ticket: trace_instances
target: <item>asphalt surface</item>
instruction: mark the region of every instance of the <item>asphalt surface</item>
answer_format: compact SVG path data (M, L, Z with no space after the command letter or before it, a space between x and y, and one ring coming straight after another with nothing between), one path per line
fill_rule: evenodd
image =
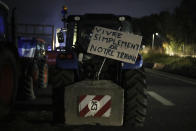
M140 129L141 131L148 130L159 130L168 131L172 130L179 131L192 131L196 130L196 80L191 79L187 79L187 78L175 75L154 71L147 69L147 77L149 96L149 113L144 127Z
M148 87L148 94L149 100L148 115L146 121L143 127L137 128L136 129L132 128L127 129L120 127L104 127L96 126L74 127L69 127L62 125L54 125L51 123L52 117L51 111L47 111L43 110L36 112L20 112L15 113L20 117L15 118L15 121L10 121L12 122L0 124L0 131L8 130L12 131L19 130L29 130L29 131L33 130L37 131L41 130L56 131L101 131L99 130L106 131L165 131L196 131L196 80L192 79L188 79L184 77L169 74L155 71L146 68L147 81ZM50 90L48 93L45 97L49 97L51 92ZM51 104L51 99L48 103L48 105Z

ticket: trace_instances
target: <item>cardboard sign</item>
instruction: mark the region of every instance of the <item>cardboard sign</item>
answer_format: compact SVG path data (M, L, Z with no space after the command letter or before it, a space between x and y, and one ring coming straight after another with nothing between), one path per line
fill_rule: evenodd
M92 54L101 56L117 60L125 62L134 64L137 58L138 53L140 48L140 45L142 40L142 36L140 36L124 32L119 31L96 26L93 31L93 32L87 52Z

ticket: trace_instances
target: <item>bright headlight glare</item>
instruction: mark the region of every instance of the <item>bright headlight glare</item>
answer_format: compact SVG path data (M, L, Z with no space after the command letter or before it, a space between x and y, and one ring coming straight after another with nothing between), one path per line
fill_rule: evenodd
M75 16L74 19L75 21L79 21L80 19L80 17L79 16Z
M119 17L119 21L125 21L125 17L124 16L120 16L122 17Z

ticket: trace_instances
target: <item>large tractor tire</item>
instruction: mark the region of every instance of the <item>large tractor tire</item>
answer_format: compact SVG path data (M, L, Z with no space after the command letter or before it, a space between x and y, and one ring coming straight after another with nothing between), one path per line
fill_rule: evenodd
M39 88L47 88L48 84L48 66L46 62L42 61L41 62L39 66L39 76L38 80L39 84L38 82Z
M25 67L23 74L23 79L21 81L23 86L22 87L21 92L19 96L20 96L22 100L35 100L36 98L38 87L38 82L39 70L38 66L36 62L31 62L29 59L28 61L24 61L23 65L24 64L25 64L24 69Z
M139 70L128 70L124 72L124 86L123 84L125 91L125 112L124 116L125 120L125 126L142 127L145 120L147 113L147 88L145 75L143 70L141 69L137 69Z
M53 75L52 83L53 87L53 119L54 123L64 123L65 120L64 115L65 110L64 109L64 90L66 86L74 82L74 71L72 70L67 70L55 69L55 70L52 75Z
M17 86L18 83L17 82L18 75L17 68L16 59L13 54L13 53L6 49L4 49L0 51L0 118L4 117L4 116L8 115L9 112L12 108L14 104L16 96Z
M24 81L23 92L24 98L22 99L29 100L34 100L36 98L35 94L36 86L34 80L34 76L32 75L32 71L29 69L27 69L24 76Z
M33 67L31 69L31 73L33 81L33 90L36 97L38 93L37 94L39 86L39 85L38 81L39 83L39 79L40 71L38 65L35 61L33 64Z

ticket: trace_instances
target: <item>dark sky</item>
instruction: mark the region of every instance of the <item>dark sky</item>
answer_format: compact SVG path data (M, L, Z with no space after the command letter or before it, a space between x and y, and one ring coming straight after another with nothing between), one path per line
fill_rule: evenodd
M57 26L61 26L61 16L60 12L63 5L67 5L69 10L70 15L71 14L75 14L94 13L109 13L125 15L129 15L135 17L140 17L154 13L158 13L161 11L166 10L171 11L177 6L180 4L181 0L1 0L12 5L15 5L17 9L17 19L19 23L32 23L39 24L37 23L44 24L54 24L57 28Z

